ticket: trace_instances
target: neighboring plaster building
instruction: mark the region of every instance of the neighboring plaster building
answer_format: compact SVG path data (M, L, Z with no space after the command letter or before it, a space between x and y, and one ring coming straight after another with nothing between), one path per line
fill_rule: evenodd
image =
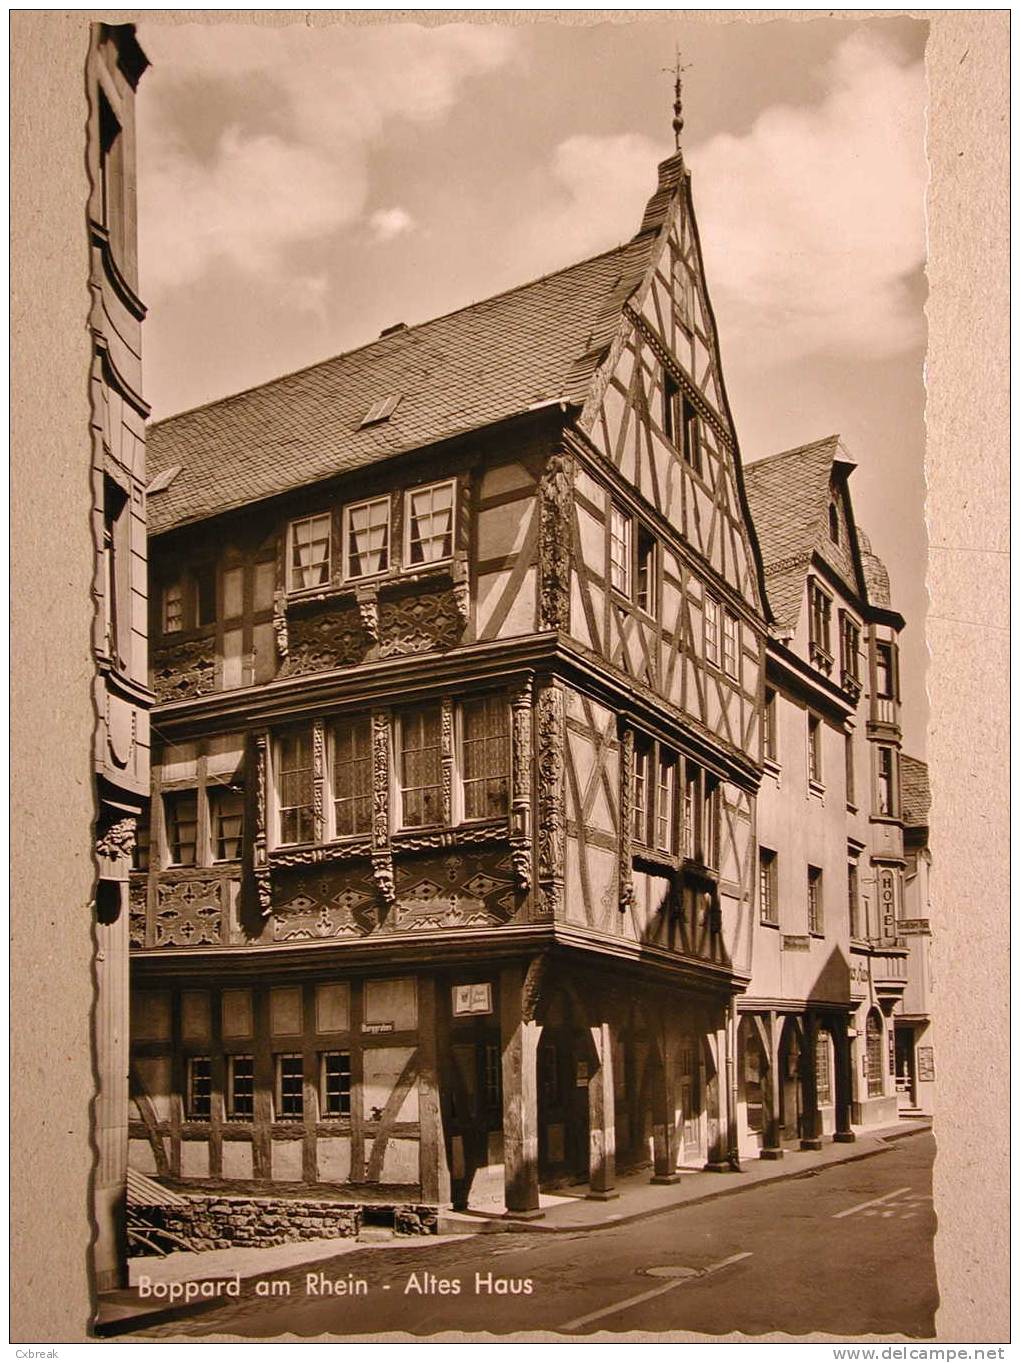
M903 753L900 763L900 777L905 861L903 907L899 930L909 946L907 984L901 1008L895 1016L896 1086L901 1112L933 1113L935 1070L932 1020L931 935L929 888L931 857L928 841L928 825L931 800L927 764Z
M90 269L92 360L90 376L92 511L96 549L93 644L96 661L94 763L97 797L95 931L96 995L94 1037L98 1082L93 1128L97 1151L94 1204L97 1236L94 1249L95 1282L100 1291L123 1284L128 1092L128 876L136 827L149 799L149 765L146 534L145 511L145 420L149 411L141 395L141 324L146 312L137 295L134 91L148 63L136 39L133 25L94 24L86 68L90 108L88 130Z
M849 483L854 466L836 435L749 466L745 471L749 502L762 550L772 623L768 642L762 784L758 804L758 927L751 984L740 1001L741 1149L776 1157L786 1140L816 1146L824 1134L852 1141L852 1126L895 1119L894 1022L907 986L909 952L902 930L905 856L900 787L900 705L898 636L905 622L890 606L888 576L854 519Z

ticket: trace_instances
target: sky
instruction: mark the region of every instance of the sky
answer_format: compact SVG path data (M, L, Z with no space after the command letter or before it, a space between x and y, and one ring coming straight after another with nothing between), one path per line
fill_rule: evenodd
M850 480L856 515L891 572L894 603L909 621L903 636L904 732L906 750L924 755L924 564L925 131L924 22L908 17L707 22L690 15L664 22L653 15L625 22L421 23L238 25L140 23L139 37L153 64L139 86L138 119L140 285L149 311L144 330L144 384L156 419L243 389L372 340L389 324L422 322L614 246L634 235L656 181L655 164L673 151L671 66L679 43L684 65L684 143L731 407L745 463L837 431L858 467Z

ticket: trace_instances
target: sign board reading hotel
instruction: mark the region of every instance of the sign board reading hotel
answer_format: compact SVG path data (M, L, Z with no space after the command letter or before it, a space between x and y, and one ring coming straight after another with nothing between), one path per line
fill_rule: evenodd
M488 1014L492 1012L492 991L491 984L487 982L452 986L453 1012L455 1016L476 1015Z
M887 937L895 937L896 929L896 884L894 872L889 868L880 868L878 877L879 889L880 911L883 935Z

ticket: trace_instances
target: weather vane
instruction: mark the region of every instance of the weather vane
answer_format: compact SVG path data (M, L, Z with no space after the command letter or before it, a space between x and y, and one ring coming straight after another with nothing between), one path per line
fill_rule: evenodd
M684 125L682 106L682 74L694 64L681 65L681 56L679 43L676 48L674 65L669 68L663 68L663 71L674 75L674 104L673 109L674 115L672 124L674 132L676 149L680 150L682 133Z

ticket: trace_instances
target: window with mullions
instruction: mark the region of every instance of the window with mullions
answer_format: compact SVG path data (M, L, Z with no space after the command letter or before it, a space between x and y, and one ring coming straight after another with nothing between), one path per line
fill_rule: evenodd
M164 587L162 597L162 628L164 634L180 632L184 627L184 612L183 589L181 582L173 582Z
M628 598L631 594L631 517L614 504L610 513L610 579L612 587Z
M632 836L637 842L646 843L648 838L649 786L652 753L650 744L637 738L634 745L634 757L632 803Z
M402 821L404 827L417 827L441 823L443 816L441 790L441 718L439 705L404 713L399 719L399 774L401 793Z
M289 530L288 585L291 592L325 585L330 581L331 559L331 517L328 513L291 521Z
M657 546L655 538L644 526L639 525L637 529L636 544L636 605L650 615L656 614L657 569Z
M677 760L675 755L660 747L657 754L654 828L654 846L672 855L676 849L676 778Z
M345 511L345 575L348 580L370 577L388 571L390 564L390 501L387 496L347 507Z
M235 1054L228 1057L227 1067L228 1075L228 1092L227 1115L229 1120L248 1121L252 1120L254 1115L254 1059L252 1055Z
M195 790L167 792L164 796L167 848L170 864L180 866L192 866L196 864L198 817L198 796Z
M349 1117L351 1112L351 1063L350 1052L325 1052L321 1058L321 1113L323 1117Z
M778 865L776 852L761 846L759 852L759 918L763 924L776 925L778 921Z
M821 869L810 865L807 872L808 910L808 922L809 932L820 936L824 930L823 887L823 874Z
M206 1056L197 1056L188 1058L187 1066L186 1119L194 1121L209 1121L211 1113L211 1058Z
M822 752L822 723L818 716L809 713L807 720L807 739L808 773L809 781L816 785L821 785L823 777Z
M440 562L452 557L455 495L453 481L446 481L409 492L406 497L407 519L407 537L405 567L412 567Z
M228 787L216 787L209 790L210 824L212 840L213 858L217 861L230 861L239 860L242 854L244 813L244 791Z
M303 1056L297 1053L276 1055L276 1064L275 1116L277 1120L303 1117Z
M894 750L890 747L882 746L877 748L877 811L880 816L894 817L896 813L896 787Z
M778 761L777 724L777 694L774 689L766 688L764 696L763 723L763 755L766 760L773 762Z
M738 618L727 609L723 614L723 668L727 675L737 678L740 672L739 659L740 623Z
M277 788L279 804L279 841L282 845L309 842L314 839L312 734L310 729L301 729L281 735L277 743Z
M470 819L506 816L509 807L510 753L509 708L503 696L485 696L464 702L461 711L461 764L463 799L463 818Z
M706 662L718 667L721 662L722 655L721 648L721 631L720 624L721 608L718 602L706 592L704 600L704 650Z
M668 372L663 371L663 392L662 421L663 431L667 439L675 445L682 418L681 413L680 389L677 382Z
M720 802L720 788L718 779L687 758L685 763L683 795L682 844L684 856L711 868L717 867L719 852Z
M844 680L860 682L860 629L856 622L847 614L843 613L841 619L841 668Z
M876 688L876 696L881 699L897 699L896 654L894 646L886 642L878 642L875 646Z
M372 808L372 772L371 723L368 715L338 720L332 729L332 779L334 822L333 833L337 838L370 832Z
M693 406L684 398L682 402L682 459L700 476L703 471L700 426L700 420Z
M863 935L862 930L858 864L854 861L848 861L848 911L850 936L854 939L860 939Z
M831 624L832 600L815 581L810 581L809 586L809 649L812 663L818 666L825 672L831 671L832 662L831 639Z

